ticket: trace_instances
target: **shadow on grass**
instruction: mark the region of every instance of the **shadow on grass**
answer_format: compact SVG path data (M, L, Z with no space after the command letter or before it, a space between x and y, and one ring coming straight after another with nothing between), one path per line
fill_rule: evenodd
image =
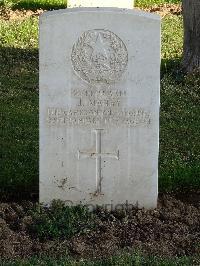
M4 74L8 75L9 78L15 77L23 70L28 74L29 73L30 75L37 72L38 75L39 71L39 50L36 48L24 49L20 48L6 47L1 47L0 45L0 58L2 67L0 75ZM23 64L24 69L22 69L21 68Z
M0 132L0 157L1 161L0 168L0 200L17 199L37 199L39 187L39 114L38 105L39 101L38 90L38 78L39 74L38 65L38 49L22 49L21 48L1 48L0 57L3 66L0 76L1 81L0 110L1 115L0 122L4 127ZM184 85L183 76L179 70L181 59L177 58L173 60L162 60L161 73L162 77L161 84L161 114L160 137L160 178L159 183L160 191L166 190L170 190L177 187L182 188L190 185L194 188L199 186L199 162L198 158L199 148L198 123L199 113L196 107L198 98L199 89L193 85L192 81Z
M31 49L5 48L0 47L0 60L3 67L0 76L1 87L0 102L0 124L3 125L3 130L0 130L0 200L14 200L29 199L33 200L38 198L38 193L39 175L38 171L39 151L39 116L38 105L39 101L38 90L38 49Z
M200 186L200 181L199 177L200 173L199 140L198 142L200 126L199 121L200 109L198 108L200 96L200 78L195 75L186 75L182 69L181 64L181 58L175 58L171 60L162 60L161 69L161 95L160 130L160 149L159 172L159 187L162 191L169 190L174 190L178 189L187 191L187 189L198 189Z
M180 80L181 79L183 78L182 74L181 65L182 59L180 56L179 58L167 59L162 59L161 62L161 79L164 75L168 74L172 74L172 78L173 76L177 81L177 75L180 76Z

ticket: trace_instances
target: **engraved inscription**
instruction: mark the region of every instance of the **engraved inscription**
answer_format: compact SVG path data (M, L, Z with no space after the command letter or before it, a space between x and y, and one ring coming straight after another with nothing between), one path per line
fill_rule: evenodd
M86 89L82 90L78 89L72 90L71 94L73 98L78 98L79 100L78 106L85 107L92 107L97 109L100 108L118 108L122 106L122 102L126 95L126 91L122 90L107 90L98 88L89 88L91 89Z
M107 88L105 89L97 89L93 87L92 88L86 89L72 89L71 96L73 97L77 97L81 98L86 97L92 97L99 98L106 97L110 98L117 97L126 97L127 93L126 90L113 90Z
M56 125L72 127L73 126L99 126L104 127L113 125L114 126L119 126L134 127L138 126L147 125L146 126L150 124L150 114L142 109L114 109L108 108L104 109L76 108L71 109L55 108L48 108L47 113L48 114L47 119L48 124L52 126L56 126Z
M115 34L108 30L96 29L98 30L88 30L82 34L74 45L72 50L71 59L74 70L78 76L89 83L86 88L71 88L71 97L74 98L72 106L67 106L62 108L50 107L47 110L47 116L46 120L49 126L83 127L88 128L107 128L111 126L120 126L127 127L148 126L151 122L151 114L146 110L142 109L124 107L126 104L128 96L126 89L116 89L115 84L112 83L119 80L126 69L128 61L128 54L126 46L120 38Z
M104 153L106 152L102 152L102 133L103 129L97 129L95 130L94 131L96 140L95 147L95 151L78 151L78 159L90 158L96 160L96 190L95 194L97 195L101 194L102 190L102 178L103 180L102 173L102 164L101 162L102 158L113 158L119 160L119 149L118 151L114 153L110 152Z
M123 42L117 35L110 31L101 29L94 30L89 30L83 33L73 47L71 57L72 65L76 74L82 79L87 82L93 84L98 83L102 84L103 83L109 84L118 81L121 77L125 70L128 62L128 54L126 46Z

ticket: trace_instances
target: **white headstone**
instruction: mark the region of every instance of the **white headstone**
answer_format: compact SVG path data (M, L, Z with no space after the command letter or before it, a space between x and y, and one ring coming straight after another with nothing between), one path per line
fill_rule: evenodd
M79 204L105 205L112 204L112 208L118 204L137 204L141 207L152 208L157 204L159 132L160 37L160 18L156 15L134 10L126 10L115 8L77 8L43 13L40 19L40 202L48 203L54 199L60 199L68 203Z
M110 7L127 8L132 9L134 5L134 0L68 0L67 5L69 8L80 7Z

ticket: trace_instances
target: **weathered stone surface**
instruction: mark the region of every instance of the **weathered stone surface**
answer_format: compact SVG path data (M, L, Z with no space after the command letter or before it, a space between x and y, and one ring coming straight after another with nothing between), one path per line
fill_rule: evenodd
M40 201L47 203L54 199L60 199L68 202L98 205L113 204L113 206L126 203L137 204L141 207L152 208L156 206L157 199L159 118L160 48L160 18L156 15L134 10L124 10L116 8L99 8L81 9L78 8L44 13L40 19Z
M128 8L132 9L134 5L134 0L68 0L68 6L69 8L80 7L115 7L124 8Z

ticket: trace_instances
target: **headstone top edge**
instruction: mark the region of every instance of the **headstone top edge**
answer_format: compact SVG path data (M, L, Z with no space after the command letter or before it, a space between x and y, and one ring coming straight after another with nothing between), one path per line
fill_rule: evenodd
M161 21L161 19L160 15L156 14L154 14L144 11L135 9L131 9L114 7L82 7L78 8L71 8L56 10L50 11L46 11L40 15L40 20L43 19L48 18L52 16L64 14L77 13L99 12L104 12L113 13L111 12L117 13L121 13L129 15L137 15L143 17L145 17L149 19Z

